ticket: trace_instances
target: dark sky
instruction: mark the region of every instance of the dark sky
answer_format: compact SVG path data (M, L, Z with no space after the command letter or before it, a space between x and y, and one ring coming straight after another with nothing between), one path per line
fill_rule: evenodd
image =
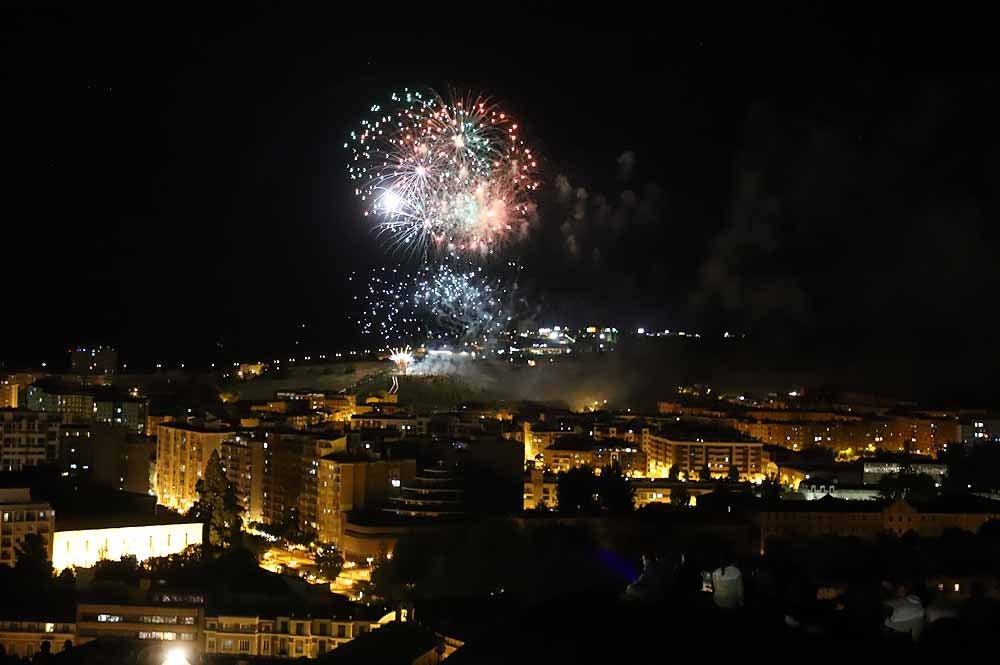
M316 349L354 342L346 272L387 260L362 218L345 175L344 137L370 105L401 85L457 86L491 94L522 121L523 134L544 158L538 216L528 240L516 250L534 301L554 320L740 331L798 356L914 376L980 395L992 389L986 376L996 370L997 268L1000 89L990 42L974 16L860 15L823 10L744 16L645 14L608 7L589 17L551 2L528 13L505 9L444 19L409 9L309 15L258 7L233 14L112 14L6 11L3 16L4 307L0 356L12 363L55 357L75 341L114 343L137 362L223 355L284 350L296 339Z

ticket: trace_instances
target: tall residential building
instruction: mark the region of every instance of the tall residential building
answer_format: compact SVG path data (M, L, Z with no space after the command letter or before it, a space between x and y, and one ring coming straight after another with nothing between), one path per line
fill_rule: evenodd
M222 443L235 434L231 429L214 427L198 423L174 423L160 424L157 428L157 442L155 491L159 503L182 512L187 511L197 499L196 484L203 475L212 452L221 452Z
M349 512L359 510L376 510L388 506L391 499L402 496L402 487L413 485L416 474L416 461L411 459L375 460L346 452L326 454L318 462L316 509L317 533L320 541L342 546L346 517Z
M237 497L245 511L245 519L249 522L264 522L263 504L265 455L267 450L267 432L251 432L238 434L222 443L221 454L228 480L233 484Z
M73 347L70 353L70 361L72 373L85 376L102 375L112 375L117 371L118 361L118 355L115 349L103 346L89 347Z
M53 553L54 512L48 502L32 500L29 488L14 488L12 489L0 489L0 565L12 566L16 560L16 548L21 545L26 534L38 534L44 541L50 561Z
M59 454L59 438L60 420L57 414L45 413L23 409L0 409L0 471L11 471L57 461Z

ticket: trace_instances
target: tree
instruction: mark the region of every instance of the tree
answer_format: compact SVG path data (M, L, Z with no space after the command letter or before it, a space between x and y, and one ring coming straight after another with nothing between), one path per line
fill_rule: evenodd
M567 513L624 512L632 510L634 506L634 490L619 466L615 464L602 469L599 476L588 466L582 466L560 474L557 487L558 511Z
M782 492L782 487L778 479L774 477L770 477L762 482L760 488L760 497L768 504L773 504L780 501Z
M902 498L911 503L923 503L933 500L937 495L937 490L933 478L926 474L902 472L884 475L879 481L878 486L880 496L889 501L894 501Z
M584 513L591 512L595 506L594 495L596 491L596 477L591 466L581 466L559 474L557 486L557 500L559 512L568 513Z
M213 451L208 461L204 476L196 485L199 498L189 512L189 516L193 516L203 521L207 538L203 538L203 542L210 548L227 548L238 542L242 524L241 514L243 510L238 501L233 485L227 479L218 451Z
M76 576L73 568L67 567L60 572L56 580L56 584L59 589L65 592L74 592L76 585Z
M628 512L634 509L634 489L619 465L615 463L604 468L598 478L597 489L597 503L600 509L614 513Z
M675 506L686 506L690 505L690 493L685 485L680 484L671 488L670 493L670 503Z
M699 480L702 482L707 482L711 480L711 472L709 467L707 463L699 469Z
M737 466L731 464L728 471L728 480L731 482L740 482L740 472Z
M317 548L314 554L314 560L317 570L322 577L332 582L340 573L344 564L344 559L333 545L325 544Z
M669 479L675 481L679 479L680 467L678 464L674 464L669 467L668 475Z
M53 580L53 569L48 554L45 542L41 536L33 533L25 534L23 542L15 547L15 560L14 569L15 577L30 584L46 585Z

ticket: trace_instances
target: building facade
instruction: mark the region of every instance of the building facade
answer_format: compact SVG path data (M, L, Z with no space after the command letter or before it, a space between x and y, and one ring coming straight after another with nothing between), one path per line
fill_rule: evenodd
M0 471L13 471L48 463L55 463L59 456L59 444L60 418L55 414L46 413L22 409L0 409Z
M111 524L97 528L63 528L61 524L54 534L51 552L52 565L58 571L72 567L88 568L103 560L117 561L126 556L133 556L139 561L154 557L160 557L181 552L188 546L202 544L203 528L202 522L170 522L170 523L115 526Z
M235 615L206 616L204 635L204 653L255 656L298 658L317 658L361 635L379 628L378 622L288 616L266 617Z
M53 386L36 383L29 386L26 391L27 400L26 405L29 410L58 414L65 417L67 421L76 422L85 422L93 419L96 412L95 400L93 394L80 388L76 388L65 386Z
M31 660L41 650L43 641L50 644L50 653L56 654L64 650L66 643L73 645L76 641L76 625L70 621L49 618L22 620L0 620L0 644L4 649L8 657L14 656Z
M155 490L159 503L184 513L197 501L196 484L203 475L212 452L221 452L222 443L234 435L233 430L205 426L201 424L175 423L157 425Z
M121 639L138 641L153 646L165 646L180 643L193 650L201 650L201 630L203 623L203 608L199 606L151 604L81 603L77 607L76 619L77 635L81 642L101 638Z
M342 546L347 513L357 510L377 510L387 505L391 497L402 496L402 486L412 486L416 475L416 461L412 459L380 460L365 459L346 453L330 453L319 460L316 512L318 537L321 542L332 543L338 547Z
M23 542L26 535L35 533L42 539L51 561L53 550L53 537L55 522L54 511L48 502L32 500L29 488L13 488L11 489L0 489L0 565L13 566L16 561L16 550Z
M688 479L697 478L702 468L707 465L713 478L723 478L728 476L731 467L736 467L740 475L740 480L751 480L762 478L764 474L763 444L737 432L710 432L660 430L648 435L646 452L651 476L664 477L663 469L669 471L673 466Z

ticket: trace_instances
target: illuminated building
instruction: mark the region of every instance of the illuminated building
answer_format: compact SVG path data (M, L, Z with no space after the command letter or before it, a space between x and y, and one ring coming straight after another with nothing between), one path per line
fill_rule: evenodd
M837 499L854 500L875 500L881 498L878 488L873 486L843 484L830 480L818 480L806 480L799 483L796 489L807 500L819 500L826 496L830 496Z
M663 424L658 431L648 434L646 452L651 469L664 469L676 465L685 478L697 478L702 468L707 465L712 477L723 478L728 476L730 468L734 466L739 470L741 480L763 477L763 444L733 429L678 422Z
M189 545L199 545L202 541L202 523L185 520L147 519L139 518L131 519L98 518L82 523L59 523L54 535L52 550L52 566L58 571L68 567L90 567L102 560L116 561L125 556L134 556L140 561L153 557L159 557L180 552Z
M18 470L47 463L55 463L59 456L59 445L60 417L56 414L46 413L24 409L0 409L0 470L7 471Z
M43 541L50 558L53 551L53 537L55 517L52 507L48 502L32 501L29 488L12 488L10 489L0 489L0 565L12 566L16 560L16 548L21 545L26 534L37 534Z
M49 642L52 654L61 652L68 641L72 645L76 640L76 627L72 620L58 619L44 614L37 618L10 620L0 619L0 643L8 657L13 656L30 659L41 650L42 642Z
M77 636L81 642L102 638L110 638L120 640L133 640L153 645L180 642L193 651L201 651L200 635L203 622L203 607L191 604L129 604L107 603L81 603L77 606L76 621Z
M237 369L236 374L239 379L246 380L260 376L266 368L266 365L259 363L240 363Z
M596 326L589 326L577 333L573 347L573 350L578 353L605 353L614 351L618 341L619 334L617 328L606 327L600 328Z
M399 415L381 413L366 413L353 415L350 420L351 430L364 429L380 429L393 430L403 437L410 435L423 435L427 434L430 418L426 417L399 414Z
M978 445L986 443L995 443L1000 442L1000 418L994 417L988 417L981 414L977 414L967 420L963 420L959 425L960 429L959 440L968 445Z
M14 408L18 408L19 386L7 377L0 379L0 409Z
M378 622L290 616L265 617L238 615L219 615L205 617L204 650L205 654L224 654L297 658L316 658L361 635L379 628Z
M142 435L146 434L148 403L147 399L143 397L133 397L103 396L97 395L94 401L94 421L106 423L121 427L134 434Z
M886 455L870 459L865 459L862 463L862 482L866 485L876 485L885 476L891 474L898 474L908 467L912 473L928 475L937 483L941 483L947 472L947 465L933 462L928 458L921 459L912 457Z
M318 531L317 506L319 461L322 456L346 447L345 437L332 438L327 435L286 431L264 431L263 442L259 444L263 449L262 504L262 521L267 524L278 524L294 521L304 531Z
M681 486L690 498L690 505L696 505L698 496L712 493L716 489L708 484L685 482L663 478L632 478L630 483L634 490L635 505L637 509L652 503L670 503L672 491Z
M553 443L541 451L542 464L544 469L559 473L583 466L601 468L616 464L628 475L645 475L647 470L647 457L638 444L633 444L618 438L598 438L580 434L572 434L558 438Z
M576 338L570 335L570 331L559 326L552 328L539 328L536 334L523 332L513 339L508 349L511 356L516 358L561 356L571 354L576 343Z
M155 492L160 503L181 512L186 512L197 499L196 484L203 475L212 452L220 451L222 443L234 434L231 430L204 425L173 422L157 426L156 484Z
M525 475L523 494L523 510L553 509L558 506L557 490L558 484L558 476L550 472L545 472L541 469L530 469Z
M33 410L60 414L69 422L84 422L97 421L124 428L135 434L145 434L147 425L147 401L145 397L120 395L110 388L66 386L51 382L36 382L27 388L27 407Z
M244 518L248 522L263 522L263 502L265 442L263 432L251 432L244 434L240 434L224 441L220 449L220 455L228 479L233 485L237 498L245 512Z
M533 460L557 440L562 437L575 434L574 428L563 425L557 426L548 426L544 422L534 423L526 420L522 424L522 437L524 448L525 460Z
M926 455L933 455L944 448L945 444L958 442L962 440L962 431L960 423L956 420L949 418L935 418L920 416L897 416L891 419L890 432L887 448L894 451L903 451Z
M594 453L597 443L594 438L590 436L570 433L570 435L560 437L553 443L540 452L543 468L557 473L569 471L571 469L583 466L595 466L595 460Z
M374 460L344 452L335 452L322 457L319 461L316 498L317 530L319 541L342 545L347 513L352 511L377 509L386 505L392 496L401 496L405 486L412 486L416 475L416 460L410 459Z
M117 371L118 361L117 351L110 347L99 346L95 347L74 347L70 353L70 363L72 373L85 376L98 375L113 375Z

